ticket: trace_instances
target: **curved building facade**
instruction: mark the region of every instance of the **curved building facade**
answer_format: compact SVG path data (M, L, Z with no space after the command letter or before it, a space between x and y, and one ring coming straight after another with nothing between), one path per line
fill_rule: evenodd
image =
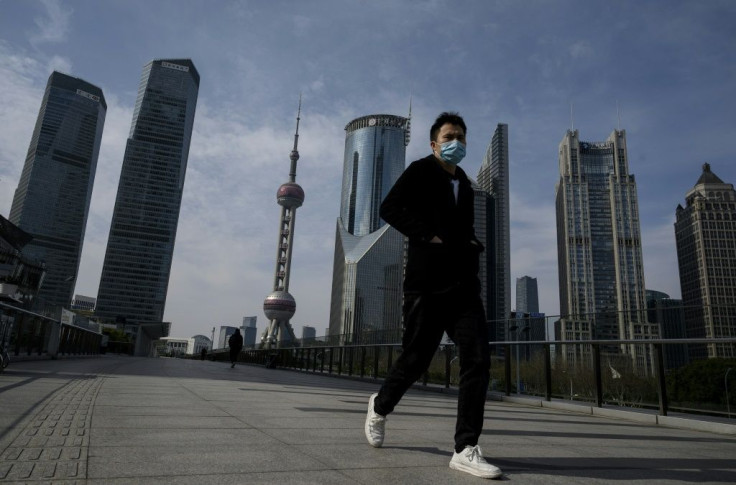
M343 343L377 343L395 339L401 325L401 290L403 270L404 238L400 233L380 219L379 212L381 202L405 168L405 152L409 137L410 118L382 114L361 117L347 123L340 217L337 222L330 319L330 337Z
M363 236L374 232L385 224L379 217L379 210L381 202L405 168L405 149L408 138L408 118L392 115L368 115L352 121L345 127L346 135L340 217L348 233L357 236Z

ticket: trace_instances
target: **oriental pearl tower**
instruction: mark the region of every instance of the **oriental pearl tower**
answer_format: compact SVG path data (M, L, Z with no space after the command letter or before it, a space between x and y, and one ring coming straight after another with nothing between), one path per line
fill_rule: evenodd
M277 192L277 201L281 208L281 212L273 290L264 300L264 313L270 323L262 338L264 348L279 347L283 342L296 339L289 321L296 311L296 301L288 291L296 209L302 205L305 195L302 187L295 182L297 162L300 157L297 148L301 105L300 96L293 150L289 153L291 162L288 182L281 185Z

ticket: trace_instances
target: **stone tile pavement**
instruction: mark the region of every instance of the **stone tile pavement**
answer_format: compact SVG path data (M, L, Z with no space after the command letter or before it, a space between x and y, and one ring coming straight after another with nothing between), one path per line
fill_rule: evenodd
M385 447L375 450L364 441L363 422L368 396L378 388L376 384L333 377L241 365L232 370L226 363L173 359L149 359L110 355L97 358L12 363L0 377L0 483L129 484L139 483L296 484L470 484L484 481L449 469L456 401L453 395L411 390L388 420ZM736 436L666 427L624 419L580 414L560 409L527 406L512 402L488 401L485 430L480 443L490 461L505 470L502 480L522 484L702 483L709 484L736 483Z

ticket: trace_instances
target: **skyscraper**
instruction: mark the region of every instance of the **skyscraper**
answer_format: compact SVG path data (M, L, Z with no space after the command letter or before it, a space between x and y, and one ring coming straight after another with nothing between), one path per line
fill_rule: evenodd
M487 257L495 259L492 264L494 271L488 275L493 301L486 307L487 319L496 322L496 327L501 327L509 317L511 308L510 253L509 166L508 133L508 124L498 124L494 132L478 173L478 185L486 192L492 196L494 201L493 214L493 245L487 248ZM504 340L508 340L508 336L504 336Z
M346 135L340 216L337 221L329 332L331 337L341 336L343 342L366 342L369 335L374 341L378 331L399 330L401 322L401 294L403 271L404 237L379 217L380 204L403 171L405 164L405 151L410 136L410 118L382 114L357 118L346 125Z
M686 339L685 322L683 303L682 299L671 299L668 294L654 290L646 290L648 322L658 324L660 337L664 339ZM667 371L681 367L689 362L688 344L670 344L662 346L664 364Z
M257 325L256 327L257 316L244 316L243 319L241 329L243 337L244 343L244 348L251 348L255 347L257 338Z
M537 279L529 276L525 276L516 279L516 312L533 313L539 313L538 288L537 283Z
M49 78L19 183L15 192L9 219L14 224L34 237L24 248L24 257L45 261L46 275L38 294L39 298L52 305L70 305L79 265L107 106L102 91L97 87L81 79L54 71Z
M677 205L676 213L675 232L682 297L685 313L687 338L710 338L733 337L736 333L736 193L733 184L724 183L711 169L707 162L703 167L703 172L695 185L686 195L686 206ZM689 348L691 358L732 358L736 356L736 344L725 343L704 345L690 344Z
M315 327L309 326L303 326L302 331L302 337L303 344L304 344L310 341L315 341L316 337L316 331Z
M578 132L568 130L559 145L559 159L560 179L556 187L556 203L561 324L564 340L613 339L643 339L657 337L656 326L647 324L644 278L636 185L634 176L629 173L625 130L615 130L605 142L592 143L579 141ZM601 348L611 358L618 353L628 355L634 368L643 373L650 373L652 364L647 345L611 345ZM575 362L588 358L589 347L571 345L562 347L563 359Z
M479 254L479 268L478 277L481 284L480 296L489 322L490 340L495 341L504 341L506 327L504 320L494 320L496 300L495 283L494 277L496 273L495 243L496 245L494 220L495 214L495 200L488 192L484 190L476 183L471 182L474 193L474 227L476 238L484 244L485 250Z
M98 293L96 315L109 320L134 324L161 322L163 318L186 171L200 78L192 61L188 59L151 60L143 69L130 132L126 147Z

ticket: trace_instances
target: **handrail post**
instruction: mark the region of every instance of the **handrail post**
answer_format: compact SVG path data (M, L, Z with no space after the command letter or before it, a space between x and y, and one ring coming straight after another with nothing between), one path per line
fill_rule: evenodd
M551 360L551 349L550 351L551 344L547 343L544 345L544 349L545 369L546 401L551 401L552 395L552 383Z
M659 411L661 416L667 416L668 408L668 401L666 387L665 368L664 368L662 344L653 344L656 359L659 395Z
M353 374L353 362L354 346L353 348L352 346L348 348L348 376L352 376Z
M365 369L366 351L366 347L362 345L361 350L360 373L360 378L363 378L365 373L364 371Z
M444 348L445 352L445 389L449 389L450 385L451 365L451 346L446 344Z
M373 379L374 378L378 378L379 363L380 359L380 353L381 347L382 346L378 345L374 347L373 346L374 354Z
M596 393L596 406L599 408L603 406L602 374L601 369L600 348L600 344L593 344L594 366L595 377Z
M509 344L505 344L504 347L505 374L505 392L506 396L510 396L511 392L511 347Z

